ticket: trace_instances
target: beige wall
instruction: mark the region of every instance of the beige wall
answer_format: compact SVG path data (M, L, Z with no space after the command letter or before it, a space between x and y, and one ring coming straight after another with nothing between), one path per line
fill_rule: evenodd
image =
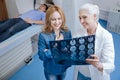
M8 15L10 18L13 17L18 14L18 12L15 2L15 0L6 0L6 4L8 12Z

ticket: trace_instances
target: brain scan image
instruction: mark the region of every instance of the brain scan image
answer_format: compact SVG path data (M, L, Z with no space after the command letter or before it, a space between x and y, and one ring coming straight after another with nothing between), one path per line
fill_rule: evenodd
M84 50L85 49L85 45L80 45L79 48L79 50Z
M75 45L76 43L76 41L75 40L71 40L70 43L70 45Z
M71 52L74 52L76 50L76 46L71 46L70 49Z
M58 63L62 61L63 61L67 62L68 61L71 61L67 63L69 63L73 65L88 65L90 64L86 63L86 58L90 57L90 55L94 54L95 42L95 35L89 35L91 36L86 36L74 38L65 40L53 41L48 42L50 43L50 48L53 58L54 59L56 63ZM65 60L66 60L68 60L66 61Z
M88 42L92 42L94 40L93 37L88 37Z
M87 47L90 49L94 47L94 44L93 43L89 43Z
M84 38L80 38L79 41L80 44L82 44L86 41L85 40Z
M89 54L89 55L94 53L94 50L92 49L88 49L87 54Z

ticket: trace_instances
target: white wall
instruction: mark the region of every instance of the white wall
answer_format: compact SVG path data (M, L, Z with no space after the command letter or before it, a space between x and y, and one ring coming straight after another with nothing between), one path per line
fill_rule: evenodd
M53 0L54 4L58 5L58 6L62 7L63 1L64 0Z
M33 0L6 0L6 4L8 12L9 19L10 18L11 18L15 16L23 13L29 10L33 9ZM37 1L36 7L37 7L41 4L45 2L45 0L37 0L36 3ZM16 3L17 1L17 5L16 7Z
M64 3L63 1L62 7L66 17L66 23L69 28L73 31L75 27L75 9L74 11L75 7L74 0L64 0Z
M15 2L17 6L18 11L21 15L22 14L30 10L33 10L34 9L33 4L33 0L15 0Z

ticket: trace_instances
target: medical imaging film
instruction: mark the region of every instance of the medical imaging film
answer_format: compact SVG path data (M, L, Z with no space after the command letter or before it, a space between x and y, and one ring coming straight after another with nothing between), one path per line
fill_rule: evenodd
M50 44L50 48L54 61L59 64L64 64L79 65L88 65L88 63L86 63L85 59L88 58L90 58L90 55L93 54L94 54L95 42L95 35L89 35L91 36L86 36L75 38L64 40L55 41L51 41L49 42Z

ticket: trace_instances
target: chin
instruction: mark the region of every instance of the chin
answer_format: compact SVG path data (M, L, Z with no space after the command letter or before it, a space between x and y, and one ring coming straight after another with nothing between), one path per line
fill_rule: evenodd
M54 28L57 30L58 30L61 28L59 27Z
M88 27L86 26L82 26L86 29L88 29Z

